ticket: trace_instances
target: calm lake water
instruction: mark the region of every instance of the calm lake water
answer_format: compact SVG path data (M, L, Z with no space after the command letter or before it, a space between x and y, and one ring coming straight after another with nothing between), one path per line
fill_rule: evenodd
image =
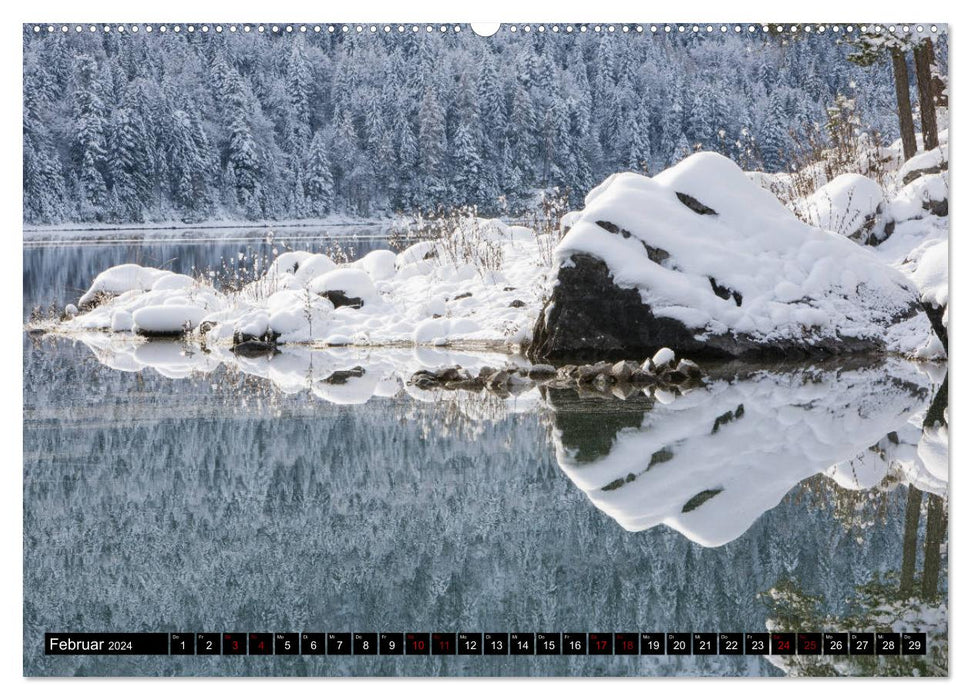
M784 663L761 656L521 657L45 657L41 649L44 631L586 631L590 632L765 631L775 624L790 630L885 629L946 632L947 539L939 509L946 494L946 425L924 426L945 370L903 363L710 368L707 386L681 397L581 398L573 392L532 392L516 397L423 394L403 384L412 368L443 360L433 353L288 350L272 359L242 361L176 345L31 338L24 335L24 670L27 675L781 675ZM26 246L24 253L24 309L74 301L98 271L121 262L164 264L181 273L210 266L252 248L271 253L285 235L273 241L166 241ZM914 659L838 660L838 671L859 674L947 674L938 654ZM361 230L354 245L358 254L387 245L378 232ZM898 592L908 574L916 581L912 597ZM364 370L338 382L334 372L353 367ZM826 672L801 661L797 673ZM325 250L330 240L304 242Z

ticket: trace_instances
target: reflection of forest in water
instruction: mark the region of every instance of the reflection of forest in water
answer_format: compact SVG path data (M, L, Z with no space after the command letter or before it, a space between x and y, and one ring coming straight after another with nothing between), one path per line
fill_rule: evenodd
M301 353L201 369L196 358L180 356L187 366L130 364L133 358L170 360L179 353L151 351L134 356L61 340L25 344L25 667L29 673L520 674L772 675L782 671L762 657L712 657L504 659L271 659L258 668L237 660L50 658L37 654L42 631L54 629L450 630L757 631L778 620L791 629L906 629L946 639L946 542L946 419L928 410L944 377L934 369L893 362L878 366L804 367L723 376L711 369L707 387L681 396L584 397L533 390L514 396L421 392L404 381L412 367L401 357L330 351L304 361ZM946 673L940 650L933 656L837 666L841 674ZM823 673L816 667L787 669L795 673ZM57 583L71 580L71 597Z

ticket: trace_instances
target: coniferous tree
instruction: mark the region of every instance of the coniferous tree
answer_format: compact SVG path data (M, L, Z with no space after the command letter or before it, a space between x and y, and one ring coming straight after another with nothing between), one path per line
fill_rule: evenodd
M73 125L73 159L76 165L79 206L82 218L86 220L104 217L108 200L108 192L103 171L106 164L106 109L102 97L102 88L97 64L91 56L80 54L75 61Z
M313 216L324 216L330 213L333 209L334 190L332 173L326 143L322 133L318 131L312 139L305 166L305 177L303 183L309 213Z
M420 192L424 202L443 202L447 195L447 182L443 171L447 146L445 114L433 89L430 85L425 90L418 116L418 137Z

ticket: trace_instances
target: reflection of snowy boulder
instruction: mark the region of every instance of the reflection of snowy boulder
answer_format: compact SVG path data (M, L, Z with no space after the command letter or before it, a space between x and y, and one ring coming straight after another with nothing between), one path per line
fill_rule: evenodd
M308 287L310 291L327 299L337 308L344 306L355 308L360 308L366 304L374 302L378 296L377 292L368 274L363 270L351 268L340 268L314 278Z
M882 216L884 205L883 191L878 183L862 175L848 173L837 177L820 188L804 204L806 219L817 227L843 235L859 243L870 245L875 245L885 238Z
M609 411L577 401L565 392L552 392L557 462L565 473L596 505L626 529L637 532L664 523L703 546L718 546L739 537L766 511L774 507L797 483L838 463L847 462L904 424L930 400L929 380L911 363L893 361L854 369L842 363L833 369L810 367L788 372L758 372L711 381L707 387L673 399L670 403L626 402ZM878 483L889 467L885 461L869 479Z
M644 357L667 345L680 355L791 357L882 351L933 356L943 350L929 345L933 332L908 279L848 239L802 223L769 193L751 182L733 162L713 153L699 153L652 178L626 173L612 176L587 196L585 209L556 249L557 280L551 297L537 320L528 354L533 359Z
M356 366L346 369L336 370L320 381L314 383L311 390L317 396L332 403L344 405L364 404L372 397L381 378L376 372L368 372L362 367Z

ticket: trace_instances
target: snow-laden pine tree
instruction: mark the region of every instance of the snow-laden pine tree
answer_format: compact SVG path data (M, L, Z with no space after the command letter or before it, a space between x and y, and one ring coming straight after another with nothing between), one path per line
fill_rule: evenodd
M786 96L783 90L777 89L770 94L769 101L769 109L762 126L759 149L764 167L767 172L780 172L787 169L787 155L790 150L791 137L788 130L789 122L788 115L786 111Z
M83 220L101 219L105 217L108 194L105 176L107 150L106 146L107 112L102 96L103 90L97 63L88 54L81 54L75 58L72 132L73 136L72 159L76 166L76 176L79 213Z
M44 118L50 107L44 86L28 82L23 87L23 193L24 221L31 223L58 223L68 216L65 206L65 186L60 159L54 147L54 141Z
M326 140L322 132L318 131L314 136L311 142L304 166L304 175L303 184L308 212L311 216L322 217L332 212L334 203L334 186Z
M199 220L213 214L216 202L218 158L197 112L191 103L186 103L183 108L174 109L168 122L165 156L167 179L167 192L169 201L176 206L179 217L184 220Z
M934 147L935 118L944 119L948 51L946 31L937 33L929 50L924 41L900 45L894 53L879 45L879 71L846 61L859 48L815 33L784 42L759 36L658 36L628 32L501 33L487 42L469 32L264 33L125 34L24 32L24 85L40 97L24 114L25 216L29 219L202 219L213 216L302 217L294 187L306 188L306 159L316 132L347 146L344 164L338 148L329 149L336 212L378 214L456 204L476 204L488 211L502 195L512 211L521 211L542 187L569 187L576 204L587 189L608 175L649 158L655 171L697 146L719 150L749 168L765 167L758 154L778 168L791 160L806 124L822 124L837 93L856 95L861 132L878 131L884 144L916 130L899 126L894 106L901 95L910 102L906 117L919 105L926 147ZM459 89L463 79L475 85L477 109L469 109ZM891 72L902 60L918 70ZM914 152L917 139L908 139L904 150Z
M477 87L471 75L467 73L462 76L459 82L455 113L456 125L451 145L451 167L455 204L461 204L483 201L485 194L481 152L483 140L479 110Z
M448 193L448 184L445 170L447 148L446 121L445 113L433 88L429 85L425 90L418 113L419 190L419 199L418 206L425 209L431 208L446 201Z

